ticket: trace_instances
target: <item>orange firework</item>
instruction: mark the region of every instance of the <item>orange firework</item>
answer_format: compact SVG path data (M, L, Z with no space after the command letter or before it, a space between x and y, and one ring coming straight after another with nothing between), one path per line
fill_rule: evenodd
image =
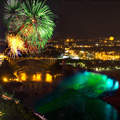
M8 34L6 37L6 38L8 42L8 46L9 46L11 50L14 55L17 55L17 51L18 49L22 51L23 50L25 50L24 43L22 39L19 35L16 35L16 36L12 34Z

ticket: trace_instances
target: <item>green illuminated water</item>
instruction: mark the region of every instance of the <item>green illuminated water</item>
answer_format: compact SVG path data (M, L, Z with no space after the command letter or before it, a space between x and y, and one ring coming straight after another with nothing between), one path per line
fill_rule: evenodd
M116 110L110 105L100 100L96 99L99 95L105 92L118 89L119 85L117 81L108 77L108 76L90 72L84 71L85 72L80 72L75 74L74 76L70 76L62 81L59 85L59 91L58 89L53 92L47 95L42 95L39 93L44 93L45 90L49 93L49 87L53 89L52 84L54 83L49 83L46 88L45 84L47 83L39 82L41 83L37 83L35 82L35 86L27 86L27 85L34 84L32 82L27 84L22 90L27 89L28 91L28 88L35 92L33 93L37 93L37 95L33 94L29 95L28 99L24 102L25 105L30 104L29 101L33 102L33 98L38 96L37 101L34 101L34 107L33 107L35 111L41 114L44 114L47 119L48 117L48 120L89 120L87 119L94 120L119 120L119 116ZM38 69L30 69L31 72L28 72L30 77L30 73L36 72L37 70L43 68L37 66ZM36 68L36 63L34 67ZM27 64L30 65L31 67L31 64ZM27 63L29 63L28 60ZM22 66L21 64L19 63Z
M78 92L79 91L68 90L66 91L62 91L55 94L52 94L44 99L41 99L41 98L34 104L36 104L34 108L40 113L45 115L46 118L48 118L48 120L119 120L119 116L117 112L114 107L113 107L109 104L98 99L94 98L85 97Z
M119 118L119 116L116 110L110 105L98 99L97 98L97 97L105 92L110 92L115 90L118 89L119 85L119 83L114 79L108 77L108 76L96 73L85 71L77 73L74 75L64 79L59 86L59 89L58 89L45 97L38 99L35 103L35 107L34 107L37 112L41 114L45 114L48 118L58 120L58 119L63 120L85 120L83 119L89 120L87 119L94 120L118 120Z
M97 97L105 92L113 91L118 89L119 88L119 84L118 81L117 81L114 79L109 78L107 75L100 74L86 71L82 72L80 72L65 79L64 79L60 85L61 88L64 89L71 89L78 90L87 96L92 97Z

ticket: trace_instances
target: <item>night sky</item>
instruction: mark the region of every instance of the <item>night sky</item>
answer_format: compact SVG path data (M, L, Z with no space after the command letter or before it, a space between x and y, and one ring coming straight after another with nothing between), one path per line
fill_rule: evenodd
M57 26L55 30L53 38L95 38L99 37L120 36L120 2L119 0L109 1L95 0L97 1L83 0L84 1L78 0L79 1L75 0L48 0L47 3L50 7L53 12L58 15L59 18L56 21ZM2 18L3 8L3 1L5 0L0 0L0 38L4 38L5 31L5 27L2 21L3 17Z

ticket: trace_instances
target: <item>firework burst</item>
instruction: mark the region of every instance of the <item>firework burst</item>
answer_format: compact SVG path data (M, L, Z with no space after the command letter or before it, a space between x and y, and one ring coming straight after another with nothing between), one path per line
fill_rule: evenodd
M23 19L20 17L23 17L19 15L20 10L21 12L21 7L20 6L22 3L20 1L16 0L8 0L8 1L4 3L4 21L7 25L9 33L10 32L15 32L17 30L17 26L20 26L22 22L21 20Z
M10 34L9 36L9 34L5 37L7 38L8 46L10 47L12 54L17 56L17 51L18 49L23 50L25 50L24 43L22 39L19 35L15 35L17 36Z
M48 5L45 5L45 2L44 2L37 0L29 0L31 1L26 0L26 1L22 3L17 0L7 0L10 2L5 3L5 16L4 14L5 21L8 21L9 25L8 23L9 32L11 32L20 35L24 40L28 42L28 45L32 46L36 46L39 50L44 47L47 42L51 37L53 33L55 25L55 24L53 21L53 20L55 17L55 15L50 10Z
M24 27L19 31L24 37L24 38L28 40L29 38L29 41L28 42L33 45L38 45L38 47L42 47L43 48L49 38L52 36L55 25L53 21L54 15L51 11L50 9L49 11L49 6L45 5L45 3L43 2L39 2L39 0L31 0L31 2L27 1L23 3L22 8L21 16L23 16L28 19L24 22ZM27 32L27 36L26 34Z

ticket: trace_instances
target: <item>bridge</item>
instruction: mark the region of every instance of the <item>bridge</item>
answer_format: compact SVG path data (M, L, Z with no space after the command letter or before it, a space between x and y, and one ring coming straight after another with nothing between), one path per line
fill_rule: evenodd
M37 57L14 57L16 58L6 56L3 54L0 55L0 60L2 60L6 59L10 62L18 63L21 62L25 60L34 60L41 61L41 63L46 63L44 64L49 65L53 64L57 61L63 62L61 61L65 60L66 61L66 59L62 58L51 58ZM67 60L69 62L73 62L73 60L71 61L72 60Z
M49 58L35 57L21 57L15 58L7 57L7 59L9 62L13 62L11 61L18 63L25 60L35 60L40 61L48 65L50 65L54 63L58 60L62 60L62 58Z

